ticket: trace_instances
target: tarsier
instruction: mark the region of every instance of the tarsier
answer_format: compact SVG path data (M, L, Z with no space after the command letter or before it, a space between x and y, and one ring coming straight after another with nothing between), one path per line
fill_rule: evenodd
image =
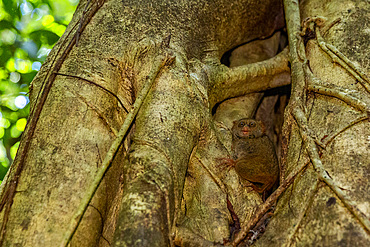
M223 159L224 163L221 164L230 168L234 167L240 177L250 182L253 189L260 193L270 189L276 181L279 175L279 167L274 145L265 132L265 128L262 122L251 119L241 119L234 122L232 129L232 153L233 159Z

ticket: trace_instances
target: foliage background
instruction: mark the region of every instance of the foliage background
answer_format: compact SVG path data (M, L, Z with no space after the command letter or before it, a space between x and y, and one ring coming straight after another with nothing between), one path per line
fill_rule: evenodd
M71 19L79 0L0 0L0 184L3 179L16 154L18 148L21 135L25 127L29 113L29 102L28 93L30 83L46 58L51 49L64 32Z

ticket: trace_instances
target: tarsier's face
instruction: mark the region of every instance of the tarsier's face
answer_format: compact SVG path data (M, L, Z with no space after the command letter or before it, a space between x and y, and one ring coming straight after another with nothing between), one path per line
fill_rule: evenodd
M244 138L248 139L261 137L261 136L265 135L265 128L262 122L254 120L255 119L240 119L242 120L234 121L234 125L232 129L233 134L240 138Z

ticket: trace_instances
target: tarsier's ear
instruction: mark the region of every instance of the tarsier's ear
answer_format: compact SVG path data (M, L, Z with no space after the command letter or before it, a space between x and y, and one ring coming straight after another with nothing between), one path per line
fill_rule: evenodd
M261 127L263 133L267 132L266 131L266 128L262 121L258 120L258 123Z

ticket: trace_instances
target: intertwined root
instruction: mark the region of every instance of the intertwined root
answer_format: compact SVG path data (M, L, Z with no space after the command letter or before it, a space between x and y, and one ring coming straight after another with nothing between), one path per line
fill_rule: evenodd
M370 232L370 222L356 206L354 202L339 188L334 180L327 173L320 158L320 151L318 147L325 149L326 146L338 135L356 124L370 119L370 111L368 105L357 97L350 94L344 90L334 86L328 87L321 81L313 76L307 65L307 60L304 55L299 52L299 45L302 45L302 39L316 37L319 47L332 58L333 62L337 63L350 73L357 81L359 81L368 94L370 91L370 82L365 73L352 62L334 46L326 43L320 33L320 29L325 22L326 18L319 17L309 18L303 23L303 29L301 33L301 37L297 43L296 37L290 37L289 41L291 57L298 58L300 64L294 68L292 65L292 84L293 92L289 106L289 111L296 121L305 147L310 158L310 162L306 162L288 175L282 182L277 190L262 204L257 209L252 218L249 222L245 222L241 230L230 245L237 246L247 235L247 234L253 227L266 213L271 206L294 180L295 176L301 172L311 162L318 175L318 182L313 185L309 198L309 202L314 195L320 180L327 184L329 188L333 191L352 214L362 225L367 232ZM331 97L336 97L364 114L363 116L353 121L347 126L329 138L326 138L325 144L319 143L309 128L304 104L303 93L307 91L322 94ZM290 1L286 0L285 3L286 12L294 12L291 19L299 19L299 10L297 6ZM326 26L325 32L338 22L336 19L335 22ZM293 29L290 33L294 33L294 27L288 25L287 29ZM299 223L292 234L294 235L298 227ZM309 25L313 25L313 29L308 29ZM317 35L312 35L306 31L310 31ZM292 51L292 46L298 49ZM299 216L302 218L304 213Z

